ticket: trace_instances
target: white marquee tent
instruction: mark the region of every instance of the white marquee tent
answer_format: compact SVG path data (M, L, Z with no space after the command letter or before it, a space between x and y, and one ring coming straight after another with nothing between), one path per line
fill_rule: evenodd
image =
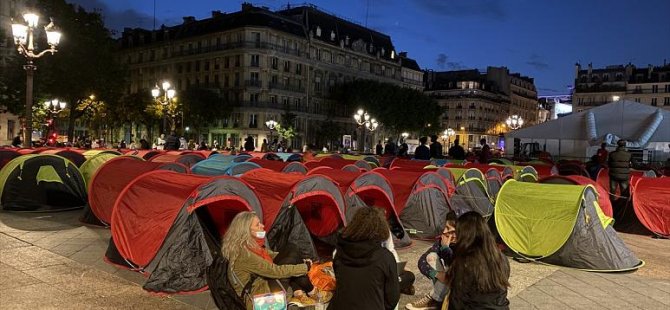
M608 143L612 151L618 139L625 139L630 149L643 149L647 158L657 161L665 160L670 154L670 110L629 101L616 101L611 103L573 114L540 124L510 132L506 136L506 153L513 154L514 138L520 139L522 143L539 143L541 149L544 148L555 157L567 159L587 159L596 152L602 142Z

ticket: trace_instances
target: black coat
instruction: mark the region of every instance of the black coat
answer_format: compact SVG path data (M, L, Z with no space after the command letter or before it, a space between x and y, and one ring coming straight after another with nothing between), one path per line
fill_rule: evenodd
M609 172L610 178L619 181L625 181L629 179L630 172L631 158L631 154L627 151L625 147L618 147L615 151L609 154L608 164L609 168Z
M465 152L463 148L459 145L454 145L449 149L448 154L452 159L460 160L464 160L465 158Z
M169 135L166 139L164 147L165 150L178 150L179 148L179 141L176 135Z
M441 143L437 142L433 142L430 146L430 154L431 158L435 158L439 159L443 157L443 148L441 144Z
M394 309L400 298L397 264L392 253L381 246L381 242L375 241L366 241L354 242L338 237L337 250L333 264L337 285L334 295L329 304L328 310L347 310L351 309L364 310L371 310Z
M415 153L414 157L415 159L424 160L430 160L430 156L431 156L429 148L425 145L422 144L415 149Z

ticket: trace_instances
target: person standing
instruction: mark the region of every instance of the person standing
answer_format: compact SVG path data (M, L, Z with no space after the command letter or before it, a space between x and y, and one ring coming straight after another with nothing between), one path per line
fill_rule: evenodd
M415 150L415 154L414 158L420 160L430 160L430 151L428 147L426 145L427 141L427 137L424 136L419 139L420 143L420 144Z
M454 140L454 145L448 150L448 154L451 159L460 160L464 160L465 158L465 152L463 148L459 144L459 140L458 138Z
M360 208L338 238L333 265L337 286L333 297L329 305L328 310L371 309L380 310L384 309L391 310L395 308L400 297L397 265L393 254L381 246L382 242L388 239L390 232L386 219L381 211L376 208Z
M245 140L244 146L244 150L248 152L254 151L255 149L253 136L248 136Z
M608 159L608 151L606 148L607 144L606 143L602 143L601 146L600 150L599 148L596 154L598 158L598 163L599 161L600 165L604 165L607 163Z
M381 140L379 140L376 146L375 154L381 156L383 153L383 147L381 143Z
M264 152L262 153L268 152L268 148L267 139L263 139L263 141L261 145L261 149L260 152Z
M166 150L178 150L179 148L179 140L177 136L175 131L171 131L170 135L166 138L164 148Z
M430 137L431 141L430 148L430 157L432 158L439 159L443 158L443 147L440 142L439 143L436 135L431 135Z
M631 155L626 148L626 140L619 140L617 143L617 147L615 151L609 154L608 164L609 168L610 184L610 195L614 195L618 186L622 197L629 197L628 191L629 189L629 184L631 161Z
M481 151L479 157L479 163L483 164L487 164L490 160L492 157L491 149L489 145L487 144L486 139L481 139L480 142L481 147L482 145Z
M395 156L396 154L396 145L393 139L389 138L385 146L383 155L388 155Z

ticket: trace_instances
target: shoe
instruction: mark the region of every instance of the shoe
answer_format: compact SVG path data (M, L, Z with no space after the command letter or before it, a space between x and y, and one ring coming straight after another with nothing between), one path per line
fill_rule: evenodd
M409 295L415 295L415 289L414 285L411 285L411 286L400 291L402 294Z
M314 299L310 297L305 294L301 295L292 297L289 301L288 305L294 305L299 307L300 308L311 306L316 304L316 302Z
M329 291L318 291L318 292L314 298L319 302L323 304L325 304L329 303L333 296L333 293Z
M405 308L405 309L410 310L430 310L437 309L441 306L439 302L434 300L429 294L426 295L420 299L412 303L407 304Z

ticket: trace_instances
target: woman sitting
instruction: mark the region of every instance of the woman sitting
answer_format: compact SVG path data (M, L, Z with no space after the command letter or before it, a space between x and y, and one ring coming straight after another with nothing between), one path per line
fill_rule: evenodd
M338 238L335 257L333 263L337 287L328 309L350 309L365 310L394 309L399 301L399 284L396 260L391 252L381 246L382 242L388 239L390 233L387 222L381 210L374 208L362 208L355 213L354 217Z
M509 309L509 302L507 298L507 290L509 283L510 267L507 259L498 248L485 220L478 212L468 212L459 217L456 226L456 233L458 237L454 259L447 274L450 289L449 298L449 309Z
M264 226L254 212L241 212L235 216L223 238L222 255L228 260L230 267L230 280L237 294L241 296L244 287L253 276L257 277L252 283L249 296L243 296L248 310L253 308L252 296L271 293L270 280L276 280L289 278L297 280L290 282L309 283L311 294L316 294L306 275L311 264L311 260L307 260L303 263L288 265L278 265L273 262L273 258L279 254L265 249L265 235ZM294 287L293 296L291 303L301 307L315 304L315 300L306 295L304 290Z

